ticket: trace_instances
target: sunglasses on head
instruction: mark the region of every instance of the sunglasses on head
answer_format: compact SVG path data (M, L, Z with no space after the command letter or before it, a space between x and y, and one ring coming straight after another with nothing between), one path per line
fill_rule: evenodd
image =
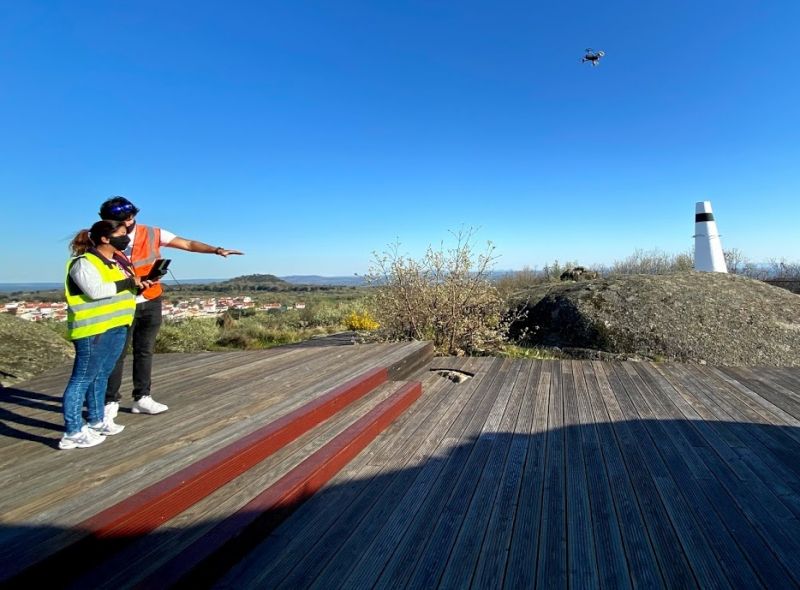
M109 208L109 213L115 216L118 216L122 214L130 215L136 212L135 206L129 203L114 205Z

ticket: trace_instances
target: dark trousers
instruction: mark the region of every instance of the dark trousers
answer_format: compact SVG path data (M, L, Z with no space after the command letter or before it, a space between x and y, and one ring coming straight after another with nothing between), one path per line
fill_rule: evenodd
M162 306L160 297L137 304L133 322L129 330L125 350L132 342L133 362L133 399L137 400L144 396L150 395L153 354L157 335L162 322ZM106 403L121 401L120 389L123 373L125 356L124 352L117 362L108 380L108 385L105 398Z

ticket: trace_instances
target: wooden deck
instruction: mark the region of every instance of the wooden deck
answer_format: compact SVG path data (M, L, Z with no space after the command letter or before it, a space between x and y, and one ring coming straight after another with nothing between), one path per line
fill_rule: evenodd
M423 396L328 483L215 581L216 586L235 588L380 588L679 587L790 588L800 584L800 370L701 367L672 364L474 359L435 359L432 366L467 371L475 376L459 384L426 369L416 375L423 383ZM402 359L403 350L372 345L159 357L155 379L158 399L172 406L161 416L120 415L129 429L95 449L57 452L59 397L66 373L50 375L0 396L3 428L0 432L0 564L17 567L76 532L76 523L257 427L264 419L286 413L312 395L379 361ZM258 468L225 486L152 533L142 536L78 582L98 587L151 585L160 568L246 503L248 499L391 392L387 389L301 438Z

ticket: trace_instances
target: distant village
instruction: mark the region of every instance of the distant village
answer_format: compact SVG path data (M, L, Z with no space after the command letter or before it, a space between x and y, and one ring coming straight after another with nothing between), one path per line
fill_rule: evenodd
M229 311L286 311L290 309L304 309L306 304L302 302L290 304L282 304L277 302L256 304L251 297L246 296L228 297L194 298L173 303L164 300L162 307L164 319L168 321L179 321L190 318L203 317L215 317ZM66 321L67 315L67 307L65 302L14 301L0 305L0 313L7 313L27 321Z

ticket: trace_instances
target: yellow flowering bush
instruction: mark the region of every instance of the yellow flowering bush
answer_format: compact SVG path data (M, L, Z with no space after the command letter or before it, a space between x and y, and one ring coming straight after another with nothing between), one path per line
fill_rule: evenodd
M353 311L345 318L345 322L349 330L360 331L372 331L377 330L380 326L371 315L369 312L359 312Z

